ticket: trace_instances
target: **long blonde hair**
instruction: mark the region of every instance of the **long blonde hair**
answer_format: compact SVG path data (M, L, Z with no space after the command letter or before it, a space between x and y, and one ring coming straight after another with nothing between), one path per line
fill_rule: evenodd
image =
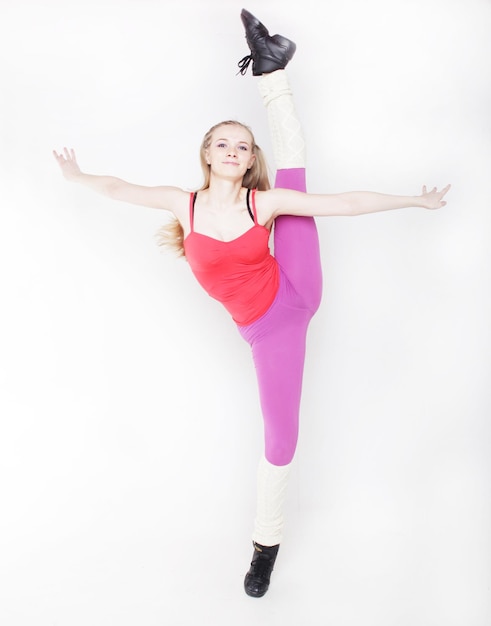
M202 186L198 191L203 190L208 188L210 183L210 166L207 162L206 157L206 150L210 147L212 136L215 130L222 126L231 125L242 127L250 133L252 140L252 152L256 157L252 166L243 177L242 186L251 189L268 190L270 187L267 164L262 150L256 143L251 129L247 126L237 121L229 120L214 125L205 135L202 142L200 150L200 160L204 178L204 182ZM171 249L179 256L185 256L183 241L184 241L184 235L182 226L178 220L173 218L169 223L161 227L157 233L157 241L158 245Z

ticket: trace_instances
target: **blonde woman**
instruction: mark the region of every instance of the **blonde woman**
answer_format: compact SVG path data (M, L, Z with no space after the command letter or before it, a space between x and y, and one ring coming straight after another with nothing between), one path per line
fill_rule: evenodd
M283 521L282 512L290 467L296 450L307 328L320 303L322 282L318 239L314 216L358 215L408 207L437 209L445 205L444 197L450 186L413 196L388 195L372 192L351 192L336 194L307 194L305 186L305 146L285 68L295 52L295 43L279 35L270 36L263 24L244 9L241 15L251 53L238 64L243 74L251 63L268 116L277 170L274 188L270 189L264 157L249 128L235 121L222 122L211 128L203 138L200 154L205 181L199 192L189 193L173 186L142 187L111 176L99 176L81 172L74 151L66 149L54 155L66 179L83 184L113 199L170 211L176 220L161 230L161 241L186 256L191 270L205 290L227 308L243 337L250 344L256 369L264 424L265 449L257 473L257 508L253 534L253 559L244 581L245 592L250 596L261 597L266 593L282 537ZM269 237L274 224L274 257L269 250Z

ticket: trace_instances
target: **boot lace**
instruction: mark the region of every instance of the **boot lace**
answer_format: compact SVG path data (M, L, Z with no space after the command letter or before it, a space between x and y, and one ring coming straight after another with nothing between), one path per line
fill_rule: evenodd
M251 563L251 568L249 574L253 579L261 581L265 579L269 580L273 569L274 565L269 557L261 556Z
M247 55L242 59L238 62L239 72L236 73L238 74L245 75L249 66L253 59L252 60L252 55Z

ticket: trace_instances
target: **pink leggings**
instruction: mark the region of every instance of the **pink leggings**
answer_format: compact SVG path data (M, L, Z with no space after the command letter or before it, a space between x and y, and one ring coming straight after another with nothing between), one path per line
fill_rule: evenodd
M274 254L280 268L280 283L276 298L266 313L250 325L238 327L241 334L251 346L258 382L261 406L264 420L265 438L265 457L271 463L278 466L289 464L294 457L298 436L299 416L307 330L310 321L320 304L322 288L322 278L317 230L313 217L280 216L275 220L274 233ZM288 188L305 192L305 169L277 170L275 187Z

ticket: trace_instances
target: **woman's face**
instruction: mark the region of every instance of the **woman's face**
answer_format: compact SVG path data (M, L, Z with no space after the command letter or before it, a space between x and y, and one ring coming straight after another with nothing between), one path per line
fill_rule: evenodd
M252 152L253 140L251 135L247 129L240 125L222 125L215 129L212 135L210 146L206 149L205 154L208 163L211 167L212 172L228 178L237 178L242 179L247 170L251 167L255 160L255 156Z

